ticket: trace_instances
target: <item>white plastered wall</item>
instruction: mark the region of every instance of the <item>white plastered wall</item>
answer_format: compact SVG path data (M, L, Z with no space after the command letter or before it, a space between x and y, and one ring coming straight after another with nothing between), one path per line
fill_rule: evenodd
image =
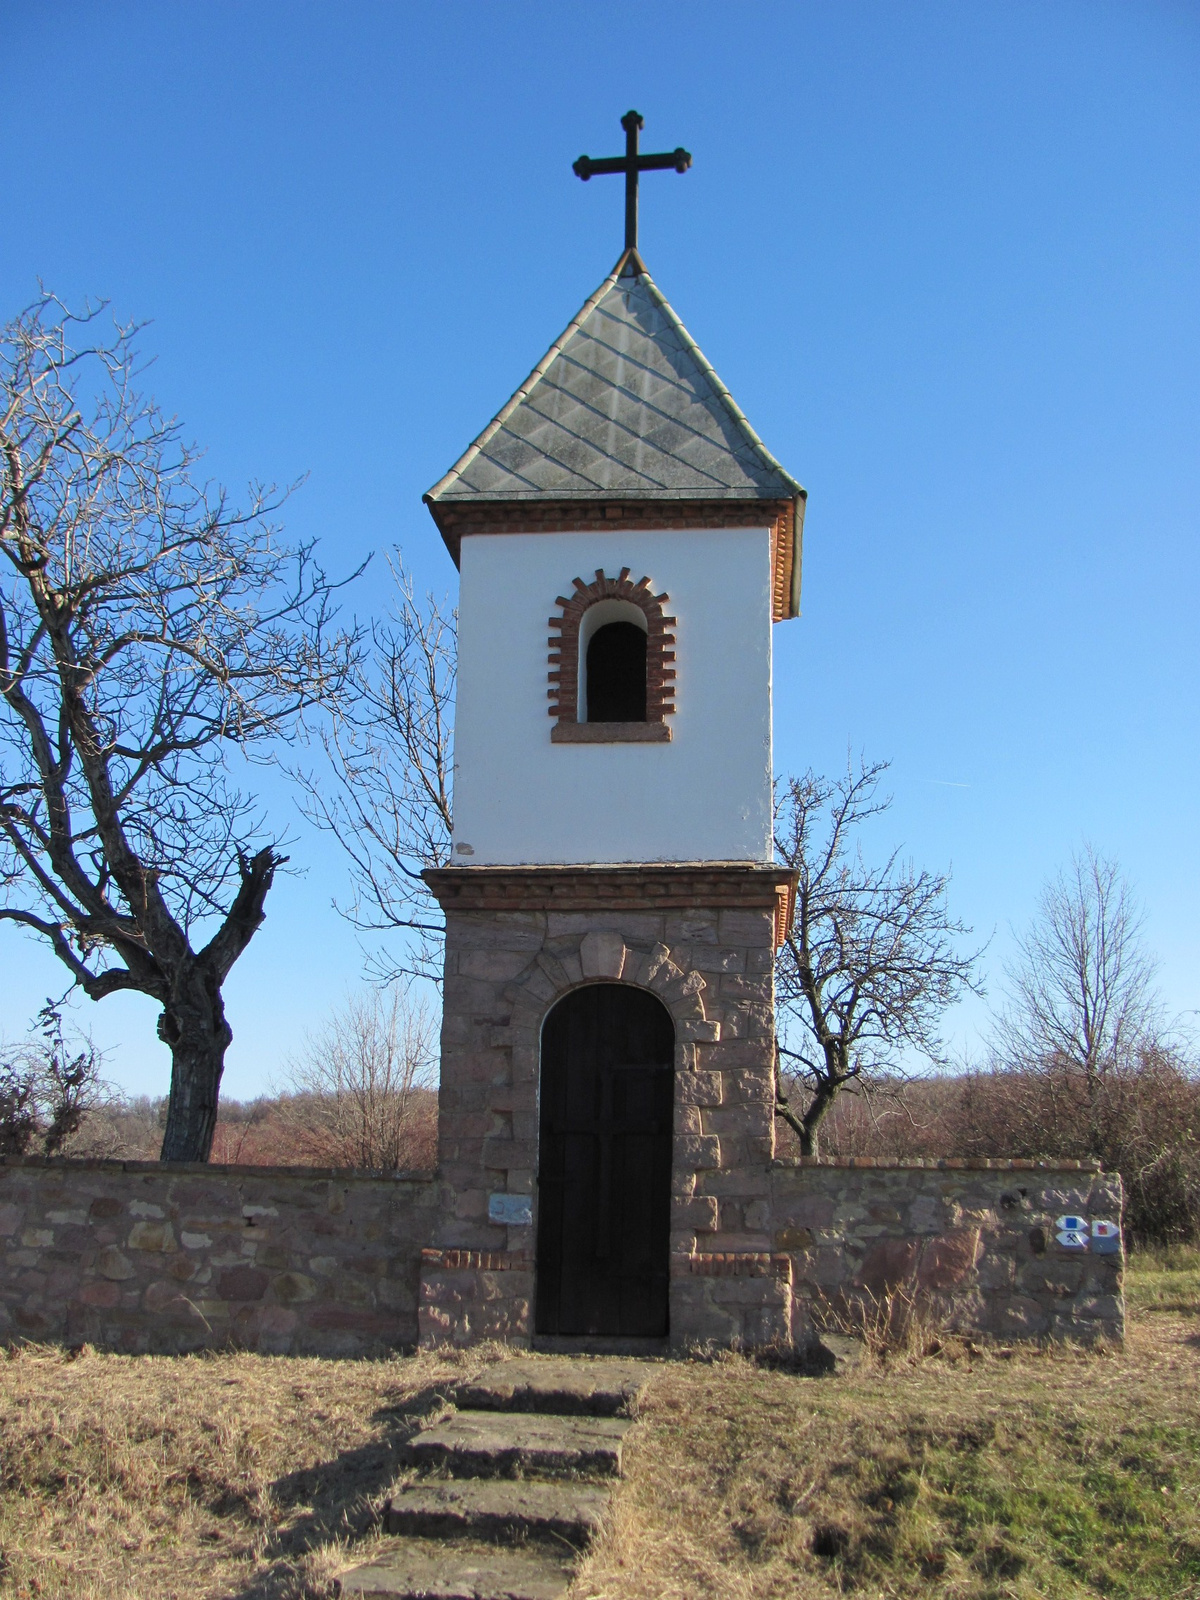
M741 529L470 536L462 539L454 801L455 865L568 864L674 861L768 861L770 857L771 757L771 583L769 530ZM614 578L623 566L670 597L663 610L677 619L675 702L670 743L552 744L548 696L548 621L577 576L590 583L598 567Z

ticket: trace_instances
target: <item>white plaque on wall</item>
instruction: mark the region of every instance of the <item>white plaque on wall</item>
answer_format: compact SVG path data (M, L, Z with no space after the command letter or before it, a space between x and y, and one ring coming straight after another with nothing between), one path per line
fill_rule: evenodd
M489 1195L488 1216L491 1223L513 1226L529 1225L532 1221L532 1204L530 1195L497 1192Z

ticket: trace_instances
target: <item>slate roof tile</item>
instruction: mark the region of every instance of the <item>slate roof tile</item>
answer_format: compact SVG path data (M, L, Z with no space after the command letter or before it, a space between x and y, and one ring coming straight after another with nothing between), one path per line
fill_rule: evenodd
M628 251L527 380L450 471L428 492L427 501L448 505L481 501L632 497L639 499L802 499L804 491L767 450L646 271L636 251Z

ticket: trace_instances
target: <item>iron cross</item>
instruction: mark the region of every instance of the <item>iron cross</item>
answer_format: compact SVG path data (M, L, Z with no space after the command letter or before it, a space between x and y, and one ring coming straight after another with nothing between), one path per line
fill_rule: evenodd
M671 152L643 155L639 153L639 134L644 124L642 116L632 109L620 119L626 134L626 153L624 157L593 159L584 154L573 163L573 172L586 182L594 175L625 173L625 249L636 249L638 229L638 175L640 171L673 169L679 173L686 173L692 162L691 154L681 147Z

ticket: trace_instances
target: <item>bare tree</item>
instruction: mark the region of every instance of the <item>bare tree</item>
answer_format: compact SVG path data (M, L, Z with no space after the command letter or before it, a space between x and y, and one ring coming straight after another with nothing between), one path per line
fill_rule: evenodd
M1088 846L1043 887L1035 920L1018 942L1017 957L1008 969L1009 999L996 1024L994 1052L1000 1067L1042 1078L1043 1108L1049 1111L1057 1093L1077 1116L1080 1090L1087 1127L1088 1154L1101 1158L1105 1147L1105 1088L1149 1046L1161 1048L1162 1011L1154 989L1155 964L1144 947L1142 916L1118 865Z
M231 781L229 758L269 754L271 741L295 728L306 708L337 695L355 656L355 636L333 628L333 588L313 561L311 547L283 548L268 520L279 498L260 486L241 510L193 475L198 457L175 423L139 393L131 326L100 335L96 307L76 316L46 294L0 333L0 915L44 939L82 990L95 1001L122 989L145 993L162 1006L157 1029L172 1055L170 1103L162 1146L163 1160L208 1159L225 1053L232 1036L221 996L225 979L263 921L265 900L282 858L250 798Z
M387 1001L377 991L350 999L310 1041L303 1056L291 1063L279 1114L291 1145L303 1162L384 1171L432 1168L436 1142L435 1027L427 1007L408 1005L394 989Z
M0 1050L0 1154L26 1154L35 1143L45 1155L59 1154L81 1127L86 1115L106 1101L105 1087L100 1078L98 1053L90 1040L81 1037L68 1045L60 1008L49 1002L39 1015L40 1040Z
M374 955L371 965L382 982L415 975L441 984L444 917L420 874L424 868L445 865L450 859L453 712L457 659L456 613L429 595L420 601L398 551L389 562L395 585L394 603L388 619L373 626L369 656L354 670L346 702L320 733L328 769L295 771L305 793L304 814L336 838L351 860L355 886L354 900L339 909L362 932L400 930L411 936L400 954Z
M950 917L946 905L947 876L916 869L893 852L878 866L867 865L857 836L860 828L891 805L878 791L887 763L861 764L833 782L812 773L786 781L777 800L775 838L776 855L799 872L794 924L777 957L776 988L782 1038L778 1048L776 1112L797 1134L803 1156L818 1155L820 1126L842 1089L888 1094L906 1077L906 1060L914 1053L935 1064L945 1059L937 1027L940 1015L968 989L979 989L973 971L979 954L959 955L955 942L971 931ZM802 1112L794 1111L786 1092L785 1077L797 1082L807 1098Z

